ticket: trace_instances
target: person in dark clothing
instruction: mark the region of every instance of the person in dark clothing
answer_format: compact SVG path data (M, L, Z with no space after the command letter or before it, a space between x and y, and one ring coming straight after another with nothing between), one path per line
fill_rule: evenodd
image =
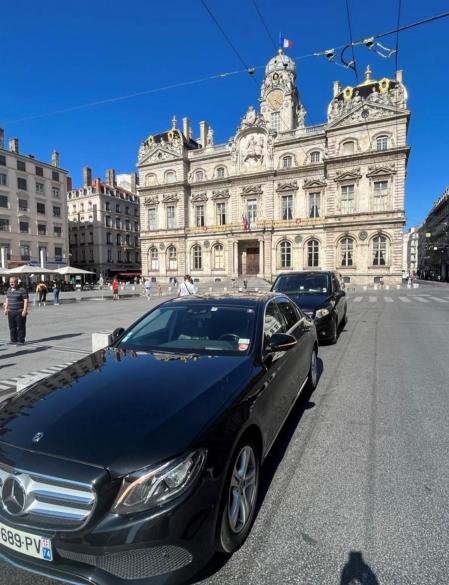
M59 281L54 280L52 283L53 295L53 304L55 305L59 305L60 286L58 282Z
M6 300L4 304L4 313L8 318L10 333L10 339L11 343L22 345L25 343L26 331L26 318L28 310L28 292L23 288L19 286L17 277L10 277L10 286L7 291Z

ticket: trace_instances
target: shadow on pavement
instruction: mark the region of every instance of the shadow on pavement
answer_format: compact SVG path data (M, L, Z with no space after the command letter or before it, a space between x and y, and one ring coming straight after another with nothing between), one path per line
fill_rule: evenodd
M4 364L0 365L0 369L8 367L11 367L17 365L14 363L6 363L8 364ZM4 357L8 357L10 356L6 356Z
M59 335L45 338L29 340L28 342L31 343L37 343L49 341L59 340L63 339L76 337L84 334L83 333L83 332L79 333L63 334Z
M40 352L49 349L49 347L47 346L42 346L44 347L40 347L27 350L19 351L0 357L0 359L4 359L8 358L17 357L23 355L28 355L28 354Z
M305 411L313 408L316 404L310 400L312 393L303 391L288 417L261 469L260 482L257 508L255 515L255 520L261 507L278 468L286 452L291 439ZM212 559L187 585L192 585L213 576L217 572L224 566L232 555L220 554L217 553ZM318 384L324 370L322 358L317 358L318 374ZM376 585L377 581L372 583L368 581L368 585Z
M376 576L370 567L364 562L362 554L360 551L350 551L348 560L342 571L341 576L340 585L352 585L356 583L359 585L379 585L379 582Z

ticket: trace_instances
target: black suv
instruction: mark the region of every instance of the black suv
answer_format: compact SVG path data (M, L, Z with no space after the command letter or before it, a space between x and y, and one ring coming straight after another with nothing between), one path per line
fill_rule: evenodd
M347 305L346 294L341 283L338 273L331 271L302 271L279 274L272 287L272 291L281 292L287 295L308 315L314 318L319 340L337 343L339 329L347 323Z

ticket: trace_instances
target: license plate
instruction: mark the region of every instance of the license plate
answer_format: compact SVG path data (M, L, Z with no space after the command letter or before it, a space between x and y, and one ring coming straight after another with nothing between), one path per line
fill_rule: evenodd
M0 523L0 547L2 546L25 555L47 561L53 561L51 540L50 539L32 534L12 528L4 524Z

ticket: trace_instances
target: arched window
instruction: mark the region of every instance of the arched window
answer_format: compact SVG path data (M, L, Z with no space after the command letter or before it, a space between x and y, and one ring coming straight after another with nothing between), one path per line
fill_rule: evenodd
M389 140L387 135L381 135L376 138L376 150L379 151L384 151L388 149L389 147Z
M373 266L385 266L387 263L387 238L381 235L373 238L372 243L373 241Z
M346 267L354 265L354 242L352 238L346 237L348 238L343 238L340 242L340 261L341 265Z
M345 141L342 145L342 154L345 155L350 155L355 153L355 142L352 140L347 140L349 141Z
M320 151L314 151L310 153L310 162L313 163L319 163L320 161L321 155Z
M225 176L225 168L223 167L218 167L216 170L216 177L219 178L224 178Z
M199 245L195 245L192 249L192 268L195 270L201 270L202 268L202 253L201 248Z
M204 180L204 172L201 170L197 170L195 173L195 180L199 182Z
M159 270L159 264L158 251L156 247L152 247L149 252L150 258L150 270L155 271Z
M292 256L291 243L288 241L282 241L279 246L280 258L280 268L292 268Z
M175 171L171 170L165 172L165 182L167 183L171 183L176 182L176 175Z
M293 157L290 155L286 155L288 156L284 156L282 160L282 167L285 168L291 168L293 165Z
M167 250L168 264L168 269L171 270L177 270L177 252L175 246L169 246Z
M145 177L145 186L149 186L157 184L157 178L155 174L153 173L147 173Z
M213 261L212 265L214 270L224 270L225 266L224 265L224 248L222 244L218 244L213 247L212 252L212 257Z
M316 239L311 239L307 244L307 267L319 267L319 243Z

